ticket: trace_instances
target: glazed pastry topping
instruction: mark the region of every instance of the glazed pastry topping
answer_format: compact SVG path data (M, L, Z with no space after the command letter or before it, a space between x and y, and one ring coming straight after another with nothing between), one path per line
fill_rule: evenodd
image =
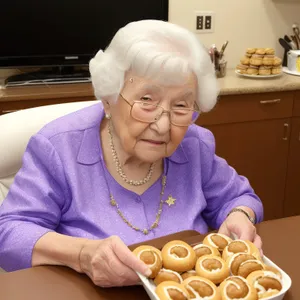
M217 248L221 251L228 245L231 240L227 236L220 234L211 234L206 237L208 242L213 246Z
M197 297L198 294L201 298L210 297L214 296L215 292L213 288L208 284L202 280L193 280L186 284L185 286L189 293L192 298L192 299Z
M185 258L189 257L190 253L186 247L182 245L178 245L171 247L169 250L169 254L173 256L174 258L179 259Z
M152 274L148 277L153 278L158 274L158 273L162 267L162 258L160 250L152 246L147 245L143 245L138 247L133 250L133 253L141 260L146 264L148 265L152 272Z
M202 244L195 246L194 249L197 256L198 257L200 257L204 255L208 255L212 254L212 250L206 245L200 245Z
M260 278L255 281L254 286L258 291L258 294L268 292L271 290L279 291L282 289L282 285L281 284L277 279L270 277L265 276Z
M247 278L248 282L254 286L258 292L259 298L263 297L265 293L275 292L276 293L281 291L282 287L281 279L280 276L270 271L257 271L250 274Z
M193 248L198 258L204 255L216 255L220 256L220 255L219 251L215 248L211 246L203 244L199 244L193 247Z
M238 270L238 275L243 277L245 278L251 273L255 271L262 270L264 269L264 267L261 261L254 259L256 260L248 260L240 264L240 266Z
M248 284L248 283L244 278L237 276L233 276L228 278L224 281L226 282L224 288L227 299L244 299L249 295L250 291Z
M195 270L191 270L186 272L185 272L181 274L182 279L184 280L190 277L198 275L197 274Z
M228 252L231 253L239 253L244 252L249 253L250 251L249 245L244 241L242 240L236 240L232 242L228 245Z
M140 252L138 256L140 260L141 260L146 263L149 267L153 266L157 263L158 259L160 259L157 254L153 251L149 250L144 250Z
M239 275L239 272L243 272L247 271L244 269L248 269L255 268L258 263L261 267L262 270L263 266L261 262L256 259L253 255L240 253L236 253L228 259L228 265L230 270L233 275ZM249 261L246 265L245 261L246 262Z
M157 276L155 277L154 282L157 285L162 282L165 281L174 281L180 283L182 283L182 278L179 273L172 270L162 268L159 272Z
M169 285L171 286L169 286L164 288L164 291L165 295L169 297L168 299L177 300L188 300L189 298L183 290L178 288L178 287Z
M207 258L203 260L202 261L200 265L202 269L211 272L215 272L219 270L221 270L222 266L223 266L221 262L218 260L214 258Z

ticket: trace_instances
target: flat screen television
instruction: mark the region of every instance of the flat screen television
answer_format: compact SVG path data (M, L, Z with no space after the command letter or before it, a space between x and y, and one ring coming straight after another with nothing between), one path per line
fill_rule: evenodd
M1 3L1 14L0 21L1 35L0 58L0 68L41 67L48 67L49 71L43 71L15 76L8 78L8 82L47 83L66 81L89 80L89 76L87 71L74 72L77 66L87 66L89 61L99 49L105 49L113 36L119 28L132 21L148 19L168 20L168 0L47 0L8 0Z

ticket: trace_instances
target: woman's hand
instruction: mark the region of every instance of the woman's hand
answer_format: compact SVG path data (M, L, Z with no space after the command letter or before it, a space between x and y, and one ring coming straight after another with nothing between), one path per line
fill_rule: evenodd
M256 232L256 228L244 214L240 212L233 212L228 216L220 227L218 232L226 235L230 237L232 236L232 234L236 235L237 239L248 240L254 243L261 253L261 255L263 255L262 248L262 241L260 237Z
M82 272L86 273L96 285L103 287L124 286L137 284L140 280L135 271L136 271L148 277L152 273L148 266L136 257L122 241L118 236L113 236L102 240L89 240L83 247L79 256L79 262Z

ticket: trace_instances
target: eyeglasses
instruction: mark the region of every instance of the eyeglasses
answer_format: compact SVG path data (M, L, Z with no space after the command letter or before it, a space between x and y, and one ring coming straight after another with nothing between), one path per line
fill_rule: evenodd
M133 101L133 105L120 93L121 98L131 107L130 113L133 118L139 121L146 123L152 123L157 122L164 113L169 114L170 118L170 123L176 126L182 127L186 127L192 124L196 121L200 114L199 109L195 108L177 107L170 110L165 110L162 106L155 104L150 103L147 101Z

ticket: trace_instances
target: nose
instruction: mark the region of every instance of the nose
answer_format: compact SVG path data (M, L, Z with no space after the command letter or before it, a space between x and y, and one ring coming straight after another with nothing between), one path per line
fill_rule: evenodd
M171 124L170 120L170 116L169 112L165 111L159 116L157 116L156 121L151 124L151 127L155 129L159 134L163 134L167 133L170 129Z

